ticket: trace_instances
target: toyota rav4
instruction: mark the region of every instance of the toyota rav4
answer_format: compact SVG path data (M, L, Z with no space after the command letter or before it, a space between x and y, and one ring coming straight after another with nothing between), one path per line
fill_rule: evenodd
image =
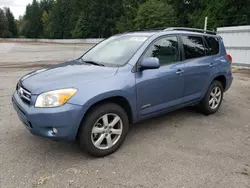
M95 46L78 59L53 66L27 74L19 80L12 98L13 105L21 121L30 132L36 135L53 139L78 140L81 147L91 155L99 157L111 154L121 146L129 129L129 125L139 121L187 106L198 106L204 114L213 114L218 110L222 102L224 92L228 90L232 82L231 64L233 59L227 54L221 37L210 31L188 28L168 28L159 30L136 31L115 35L103 41Z

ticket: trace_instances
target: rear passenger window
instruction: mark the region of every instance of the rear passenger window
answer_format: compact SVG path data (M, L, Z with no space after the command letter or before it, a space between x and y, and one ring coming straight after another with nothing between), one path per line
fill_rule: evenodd
M206 49L207 56L208 55L215 55L219 53L219 40L218 38L210 37L205 36L204 38L205 38L207 44Z
M205 56L205 49L203 41L203 38L198 36L182 36L183 46L184 44L184 49L185 59L189 59L201 57Z

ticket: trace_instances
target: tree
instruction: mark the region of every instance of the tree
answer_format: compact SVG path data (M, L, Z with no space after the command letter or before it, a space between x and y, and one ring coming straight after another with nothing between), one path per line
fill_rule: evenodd
M39 3L39 8L41 13L42 27L43 25L41 32L40 30L40 35L41 37L50 38L51 27L50 29L50 27L51 25L49 21L49 13L51 12L53 4L54 4L54 0L41 0Z
M91 31L92 30L91 26L91 22L88 16L88 15L83 12L79 18L76 24L75 28L72 32L73 38L87 38L92 36Z
M101 0L84 0L82 4L82 10L79 18L78 19L74 29L72 32L74 38L82 38L87 37L91 38L92 37L96 37L100 36L101 31L104 23L102 23L103 17L102 13L103 11L97 6L100 5Z
M23 36L24 34L24 27L25 25L23 16L19 16L18 20L16 21L18 30L18 36Z
M43 36L47 38L50 38L50 32L51 30L49 20L49 14L45 11L44 11L42 16L43 28Z
M123 13L123 9L122 0L111 0L107 1L99 0L86 0L84 1L83 1L81 13L79 18L72 33L74 38L85 37L96 37L101 38L110 36L116 33L117 32L116 28L116 24L119 19Z
M204 18L208 15L208 29L215 29L219 26L244 25L250 24L250 0L165 0L38 0L33 0L33 2L26 7L26 12L23 19L18 21L19 31L23 31L26 37L33 38L45 37L48 38L84 38L97 37L104 38L120 32L131 30L175 26L194 27L203 28L204 22ZM9 24L4 32L7 37L11 32L8 31ZM0 24L6 23L6 19L1 18Z
M72 0L72 9L73 11L71 12L70 19L69 23L70 23L69 27L71 31L69 32L71 32L71 36L74 38L75 38L74 31L76 27L76 25L78 21L80 22L80 20L79 20L81 16L82 16L82 13L84 9L85 1L87 0Z
M239 0L235 1L231 0L220 0L222 1L214 0L209 1L211 2L207 2L207 6L205 11L203 12L203 16L206 16L205 15L209 17L209 21L208 23L210 28L216 29L218 27L228 26L239 25L245 25L250 24L250 14L249 10L250 6L250 0Z
M33 0L32 4L29 4L26 8L26 12L24 16L25 22L25 26L24 33L26 37L31 38L38 38L42 37L43 27L42 18L41 20L42 15L41 8L40 10L39 5L37 1L35 0Z
M72 1L70 0L58 0L53 4L51 14L50 12L49 17L50 27L53 28L53 31L51 31L51 36L54 38L71 38L71 32L72 28L70 26L70 16L73 10L72 9Z
M9 8L5 8L5 13L7 21L8 29L10 36L8 37L16 37L18 33L17 26L17 24L13 15Z
M189 23L189 19L187 15L188 15L194 11L195 11L195 8L192 6L197 4L196 0L169 0L169 2L173 8L175 12L177 19L176 27L177 26L186 27L190 27L191 25ZM203 1L205 0L201 0Z
M160 0L149 0L144 3L140 5L138 11L137 15L135 19L135 25L136 29L146 29L151 28L168 27L175 26L176 22L177 19L174 11L171 5L170 6L167 2Z
M122 32L132 30L136 29L135 28L135 19L137 15L139 5L145 2L145 0L124 0L123 3L123 10L124 14L122 14L120 18L117 22L116 24L116 28L118 32Z
M39 5L40 8L42 12L46 11L47 12L51 11L52 7L54 3L54 0L40 0Z
M3 34L6 29L7 26L6 19L5 15L2 9L0 7L0 37L3 37Z
M207 0L201 1L195 0L198 2L193 2L193 9L194 11L188 15L189 20L190 24L194 27L203 28L204 24L204 19L207 15L208 17L208 28L216 30L217 27L229 26L238 25L245 25L250 24L250 14L249 10L250 4L250 0L239 0L236 2L233 0Z
M103 5L102 5L104 8L103 12L104 10L105 14L103 16L103 20L101 20L101 22L103 25L103 29L102 33L103 37L111 36L112 35L116 33L117 33L116 26L117 21L118 21L123 14L124 12L123 3L122 5L122 0L109 0L109 3L105 3L105 1Z
M8 35L8 24L7 19L3 10L0 8L0 37L7 37Z

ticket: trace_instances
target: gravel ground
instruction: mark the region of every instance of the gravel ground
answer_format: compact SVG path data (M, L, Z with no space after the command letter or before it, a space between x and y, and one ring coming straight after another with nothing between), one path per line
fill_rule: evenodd
M81 151L75 143L58 142L31 135L20 122L11 104L11 96L15 88L16 83L21 76L30 71L46 65L71 59L78 56L91 46L24 44L0 43L0 174L0 188L29 187L67 187L78 188L82 187L133 188L147 188L151 187L172 188L250 188L250 70L237 70L234 74L235 78L232 87L226 94L220 110L215 115L205 116L189 108L176 111L163 116L136 124L132 127L124 144L117 152L107 157L98 159L90 157Z

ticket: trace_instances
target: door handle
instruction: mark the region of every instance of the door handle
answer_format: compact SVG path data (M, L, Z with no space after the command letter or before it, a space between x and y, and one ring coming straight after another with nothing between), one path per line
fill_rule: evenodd
M184 71L180 69L179 70L178 69L176 73L177 75L181 75L185 72Z
M213 68L215 66L213 65L215 64L211 63L210 62L209 67Z

